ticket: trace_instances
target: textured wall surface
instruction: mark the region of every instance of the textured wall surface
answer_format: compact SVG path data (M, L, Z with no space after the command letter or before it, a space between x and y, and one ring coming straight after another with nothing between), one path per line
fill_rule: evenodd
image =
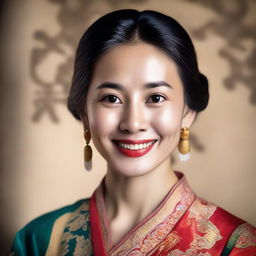
M208 108L199 115L192 129L192 158L188 163L182 164L175 160L175 168L184 172L197 194L217 204L256 226L255 180L256 182L255 157L256 138L255 133L256 117L256 1L250 0L225 1L217 0L128 0L124 1L112 0L107 1L99 0L23 0L5 4L1 26L1 109L1 140L0 205L1 209L0 222L0 254L8 248L15 232L36 216L79 199L90 196L105 173L105 163L93 146L93 170L89 173L83 170L83 150L84 142L82 125L71 117L66 109L65 104L72 74L74 52L81 33L96 19L106 13L116 9L133 8L140 10L151 9L163 12L177 19L190 33L198 54L200 71L208 76L210 84L210 100Z

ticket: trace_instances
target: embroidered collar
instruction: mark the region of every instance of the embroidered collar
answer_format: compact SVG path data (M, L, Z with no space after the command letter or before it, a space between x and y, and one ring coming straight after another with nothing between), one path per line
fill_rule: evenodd
M175 172L179 180L171 189L156 209L143 220L141 221L134 227L120 240L114 245L112 244L109 223L103 196L104 182L104 178L95 192L97 209L99 215L101 228L105 247L108 255L118 255L123 253L130 254L138 250L143 253L142 255L150 253L155 247L161 243L173 229L176 224L186 211L195 199L195 195L188 184L184 175L179 172Z

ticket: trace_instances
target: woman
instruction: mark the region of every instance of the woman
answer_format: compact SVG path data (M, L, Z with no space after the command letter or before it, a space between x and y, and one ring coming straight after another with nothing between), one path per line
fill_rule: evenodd
M73 204L44 215L34 220L17 233L12 250L14 255L205 255L256 255L256 231L254 227L213 204L198 198L191 189L182 173L173 171L170 159L171 155L178 146L181 160L187 160L189 156L189 130L198 112L206 108L208 101L208 83L206 77L199 72L194 47L186 31L173 19L160 13L152 11L120 10L105 15L95 22L85 33L80 40L76 55L73 80L67 106L74 116L83 122L86 143L85 152L85 164L87 169L91 168L92 151L89 145L91 137L94 145L107 162L107 174L90 199L81 200Z

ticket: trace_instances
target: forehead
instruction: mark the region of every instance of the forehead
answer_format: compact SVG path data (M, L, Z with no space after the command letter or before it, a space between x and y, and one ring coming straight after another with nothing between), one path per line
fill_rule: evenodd
M116 82L124 85L135 84L143 84L149 82L162 81L166 81L175 86L181 86L180 78L178 74L176 65L169 56L168 56L162 51L156 47L146 43L141 42L119 45L110 49L100 57L95 66L93 73L91 86L107 81L110 82Z

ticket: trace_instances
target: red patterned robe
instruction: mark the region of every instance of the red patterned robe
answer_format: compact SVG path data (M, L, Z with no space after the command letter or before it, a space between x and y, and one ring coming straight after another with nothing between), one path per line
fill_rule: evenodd
M90 202L91 212L93 247L97 255L126 255L137 256L141 255L164 256L199 256L232 255L256 255L256 230L254 227L213 204L197 197L188 184L185 178L181 173L176 173L180 178L177 184L170 190L168 194L158 207L147 217L137 225L115 245L111 241L111 235L107 218L103 197L103 183L95 192Z
M117 243L113 244L103 196L104 186L104 179L90 199L81 200L73 204L41 216L34 220L17 233L12 247L11 254L20 256L31 255L40 255L55 256L59 255L110 256L141 256L145 255L156 256L224 256L229 255L236 256L251 256L256 255L256 229L251 225L211 203L197 197L188 184L185 178L181 173L177 173L179 180L155 210L133 228Z

